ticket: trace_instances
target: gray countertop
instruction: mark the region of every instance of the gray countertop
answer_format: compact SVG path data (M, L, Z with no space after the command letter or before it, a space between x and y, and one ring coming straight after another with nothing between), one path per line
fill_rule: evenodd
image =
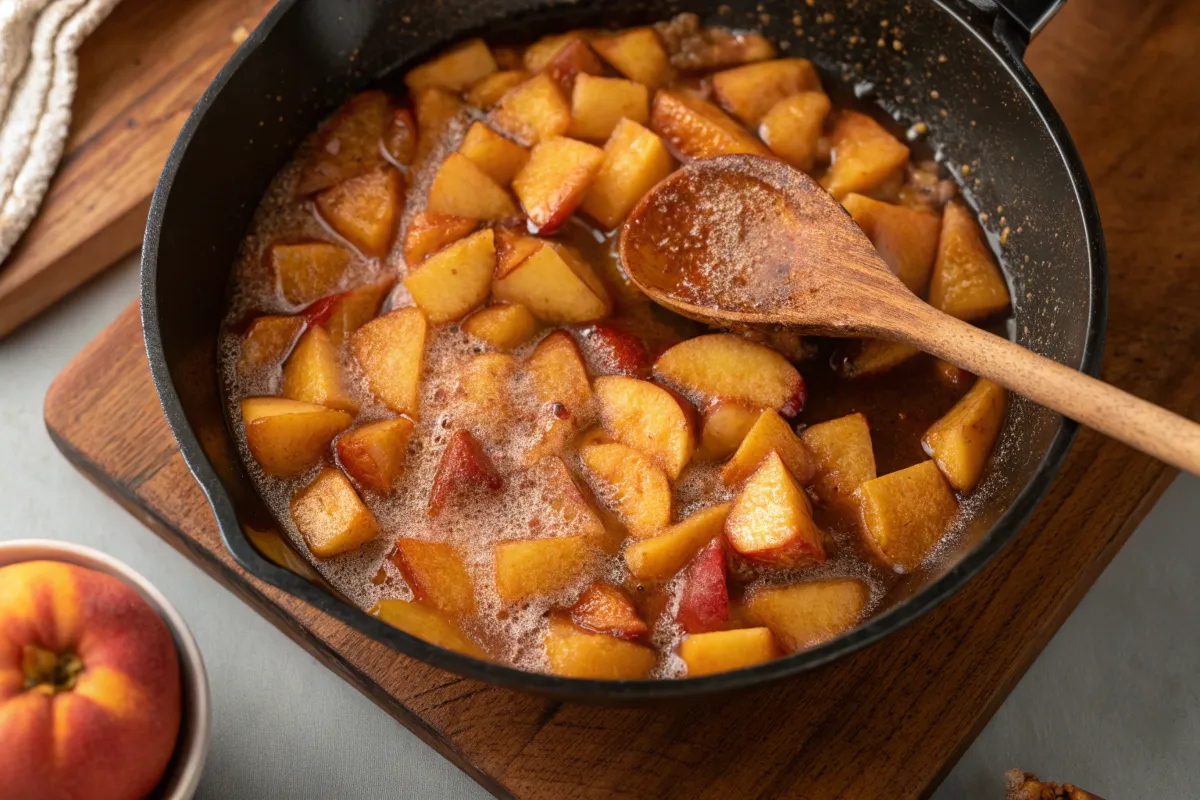
M65 539L99 548L130 564L157 585L179 609L197 637L208 666L214 704L213 742L199 797L208 800L297 798L483 798L482 789L152 534L75 472L52 446L42 423L42 401L51 380L136 294L136 265L131 259L0 343L0 493L5 505L0 540L31 537ZM1075 782L1111 800L1129 798L1192 799L1200 794L1200 558L1200 480L1187 476L1177 479L935 794L937 800L1002 798L1002 772L1016 766L1054 780Z

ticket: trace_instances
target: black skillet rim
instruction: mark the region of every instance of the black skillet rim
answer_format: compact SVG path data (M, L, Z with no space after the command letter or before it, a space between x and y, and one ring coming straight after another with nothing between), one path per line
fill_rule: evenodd
M145 344L153 381L170 428L188 467L206 495L225 545L236 561L252 575L295 596L393 650L461 675L508 688L565 698L635 702L699 696L739 690L803 673L856 652L915 621L956 592L1018 534L1055 478L1079 429L1078 423L1064 419L1031 480L973 550L952 569L902 603L847 634L818 647L750 668L691 679L622 681L567 678L531 672L471 658L435 646L392 627L262 557L243 534L233 505L186 419L164 357L157 302L157 261L160 231L172 185L190 141L214 99L253 50L261 44L297 0L280 0L209 85L184 125L170 153L152 200L142 252L141 281L141 313ZM944 0L933 0L981 42L1011 74L1046 127L1070 175L1085 228L1092 290L1087 334L1080 369L1087 374L1099 375L1108 312L1108 268L1100 217L1093 192L1077 150L1061 118L1021 58L1028 38L1008 16L999 11L989 39Z

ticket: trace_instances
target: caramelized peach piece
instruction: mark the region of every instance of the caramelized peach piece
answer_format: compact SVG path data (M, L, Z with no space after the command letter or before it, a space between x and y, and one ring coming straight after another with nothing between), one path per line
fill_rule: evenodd
M627 78L655 89L669 82L673 73L667 53L658 34L654 29L646 27L627 30L613 35L597 37L592 40L592 47L606 61Z
M348 413L314 404L273 397L255 397L242 400L240 405L248 449L266 474L278 477L291 477L302 473L320 462L334 437L350 425L352 418Z
M297 316L268 315L256 318L249 326L242 340L238 363L238 374L245 374L265 367L278 365L292 348L305 324L303 317Z
M565 463L559 457L546 457L537 462L527 473L540 501L556 519L543 521L552 526L561 529L573 535L580 534L593 543L603 547L608 544L608 532L592 505L582 492Z
M531 73L521 69L511 69L494 73L476 83L466 95L466 101L471 105L484 110L492 108L509 90L531 78Z
M874 200L852 192L843 198L842 203L875 247L880 256L907 287L918 296L923 296L928 286L937 248L941 221L937 216L929 212Z
M497 300L519 303L526 306L537 318L549 323L579 323L592 321L607 316L611 309L611 302L607 292L592 268L570 249L556 242L540 241L539 246L506 274L498 275L493 284L493 294Z
M686 634L703 633L719 629L729 618L730 607L724 548L720 539L714 539L702 548L687 566L684 574L682 591L676 621Z
M686 519L663 530L651 538L633 542L625 549L624 556L628 570L633 577L640 580L667 580L678 572L706 545L721 535L728 514L733 504L727 502L694 513Z
M898 572L909 572L915 570L940 540L957 512L958 504L934 461L925 461L911 467L864 482L858 489L866 541L880 558Z
M547 335L537 346L529 358L527 366L538 402L543 404L560 403L572 414L579 414L588 406L592 396L588 373L578 346L570 334L563 330L557 330Z
M523 225L498 224L494 226L497 254L496 281L505 278L528 258L542 247L544 240L527 234Z
M828 172L820 183L839 201L850 193L869 193L901 173L908 160L909 150L871 117L852 111L842 111L837 115L830 137L833 161Z
M389 165L338 184L319 193L314 200L322 218L337 232L367 256L380 257L386 255L392 244L404 205L405 180L399 171Z
M308 160L302 166L295 189L296 195L308 195L376 169L385 163L380 148L380 142L391 119L391 102L382 91L368 91L355 96L342 106L319 130Z
M587 360L593 374L602 375L615 374L638 378L648 377L651 366L650 356L645 346L637 336L611 324L601 323L585 329L580 332Z
M517 208L507 191L497 183L473 161L460 153L451 153L443 162L431 184L426 211L430 214L457 216L480 220L491 220L508 218L517 215Z
M976 377L966 370L942 359L934 359L934 371L938 380L953 388L963 388L974 383Z
M617 124L604 149L604 159L580 207L582 211L608 230L616 229L645 193L672 172L674 161L660 137L633 120L623 118Z
M711 461L725 459L736 451L743 441L746 435L762 415L762 410L738 400L718 400L707 408L702 417L700 439L695 456L697 460Z
M664 351L655 363L654 373L657 378L675 387L688 396L703 401L730 397L761 408L774 408L786 417L796 416L804 406L807 391L802 376L784 357L771 348L751 342L736 334L710 334L686 340Z
M527 47L522 56L522 62L526 70L536 73L542 71L551 60L563 49L572 42L583 39L582 33L572 31L567 33L546 35Z
M485 302L490 293L492 278L496 263L493 231L485 228L451 245L431 256L410 273L404 282L416 303L424 311L430 323L437 324L458 319Z
M393 287L396 280L390 276L377 282L355 288L339 295L332 303L328 317L324 325L329 332L332 343L339 347L353 332L377 316L386 297Z
M552 597L560 594L590 568L598 554L589 538L581 535L531 540L510 540L497 543L494 548L495 582L501 600L506 603L516 603L523 600Z
M603 71L603 66L598 57L583 39L577 38L569 41L559 49L543 68L543 72L554 80L567 98L571 95L578 77L584 75L600 75Z
M351 256L350 251L339 245L323 242L304 242L292 244L275 243L269 247L267 257L281 292L286 301L293 304L306 304L329 294L341 281L349 264Z
M467 430L456 430L443 452L430 492L427 505L427 515L431 518L436 518L451 504L464 502L483 493L495 493L503 487L503 480L475 437Z
M375 518L362 502L346 477L337 468L326 468L292 499L290 506L291 517L313 555L319 558L330 558L356 549L380 534Z
M686 665L688 677L696 677L744 668L767 662L782 655L769 628L753 628L693 634L686 637L680 645L679 654Z
M461 555L454 546L448 543L401 537L396 541L394 549L388 558L398 569L418 600L426 602L452 618L458 618L474 614L476 609L475 588Z
M810 485L819 502L829 505L835 505L853 500L855 491L863 483L876 477L876 465L869 427L865 415L854 413L840 418L809 426L801 433L801 437L813 458L816 466L816 476Z
M809 60L801 58L784 58L755 63L719 72L712 76L713 95L719 104L736 118L748 126L756 126L773 106L780 101L802 92L820 92L821 86L820 79L813 65Z
M593 485L599 499L612 507L631 536L637 539L644 539L655 535L670 524L672 500L670 484L665 473L648 458L630 447L616 443L591 446L581 451L581 458L594 481Z
M464 113L464 105L456 94L441 88L429 87L412 93L414 111L418 130L418 136L414 162L419 167L442 140L451 123Z
M470 159L500 186L508 186L529 160L530 150L498 134L482 122L475 122L468 131L458 151Z
M326 406L355 414L360 407L347 390L343 378L340 356L327 331L320 326L309 328L300 339L284 367L282 377L282 396L289 399Z
M776 453L793 476L800 482L806 482L811 479L815 472L814 458L802 441L796 435L789 424L772 409L765 409L748 432L731 458L722 468L722 480L728 486L736 485L755 472L769 453Z
M384 133L383 142L384 148L396 163L405 166L411 164L416 153L417 141L416 123L412 111L406 108L394 110L391 120Z
M553 615L542 640L551 673L565 677L613 680L632 680L649 678L657 660L655 652L650 648L612 636L588 632L568 621Z
M419 389L428 325L423 312L416 308L403 308L378 318L361 327L350 337L351 350L366 379L371 392L393 411L418 420L420 395Z
M865 582L855 579L837 579L775 587L763 587L753 592L745 602L747 617L756 624L768 627L788 652L796 652L814 647L835 638L855 626L861 617L871 592Z
M426 258L450 244L470 235L479 225L478 220L467 217L422 212L413 217L405 233L404 252L405 263L413 269Z
M399 417L379 421L360 426L339 437L336 443L338 459L346 473L357 482L369 490L381 494L387 494L404 470L408 445L413 429L413 423L407 418Z
M601 419L605 430L619 442L647 455L662 467L671 480L676 479L691 458L694 448L692 412L685 402L667 390L651 382L620 376L604 376L594 380L593 389L598 401Z
M592 145L561 136L543 140L535 146L528 161L513 180L513 188L529 220L531 228L542 234L552 232L566 222L582 200L604 159L604 151Z
M573 622L584 629L624 639L634 639L648 632L648 627L642 619L632 601L622 589L609 583L598 582L590 586L568 610Z
M405 83L411 92L433 87L461 93L496 71L498 67L489 48L481 39L475 38L459 44L435 58L409 71L405 77Z
M511 399L512 393L511 384L517 368L516 360L508 354L496 353L484 353L475 356L464 365L459 376L459 384L463 393L463 422L477 428L488 440L499 440L504 438L507 426L511 424L512 406Z
M481 659L487 659L487 655L479 645L471 639L442 613L422 602L393 599L385 599L377 602L368 612L391 626L431 644L451 651Z
M966 395L949 411L929 428L922 438L922 444L927 454L931 456L954 489L964 493L972 491L978 483L999 434L1006 410L1006 393L1004 388L981 377Z
M995 316L1008 308L1010 300L1007 286L991 252L982 239L981 231L971 212L961 204L952 202L944 206L941 231L929 292L929 301L934 307L960 319L972 321Z
M576 79L571 97L572 115L571 135L577 138L602 142L607 140L623 118L644 126L649 119L649 93L646 86L629 80L599 77L595 75L581 74Z
M831 110L831 102L825 94L819 91L800 93L780 100L768 109L760 122L758 132L760 137L774 153L796 168L811 173L814 169L819 151L819 142L825 122Z
M881 374L895 368L919 354L919 350L905 343L876 339L865 339L860 341L856 352L844 360L835 362L834 368L839 376L849 379L866 377Z
M746 483L728 516L725 527L726 537L735 551L750 559L786 567L794 567L823 562L826 556L822 536L812 519L812 507L806 495L789 472L778 454L772 452L763 460L761 465Z
M511 351L533 338L537 331L537 322L527 309L519 304L501 303L481 309L462 322L462 329L469 334L483 341L493 348L503 352Z
M492 126L523 144L531 146L541 141L562 135L569 129L571 120L569 103L556 82L546 74L540 73L532 78L508 91L499 101L490 114L489 121Z
M649 126L681 155L692 159L734 154L748 154L770 157L772 152L718 107L702 99L685 93L661 90L654 95Z

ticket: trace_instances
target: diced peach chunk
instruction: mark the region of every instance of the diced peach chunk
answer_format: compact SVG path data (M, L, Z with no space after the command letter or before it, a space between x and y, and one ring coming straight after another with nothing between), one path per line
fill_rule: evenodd
M737 485L755 472L769 453L777 453L790 473L800 482L808 482L815 473L815 462L813 456L788 423L772 409L767 409L762 412L722 471L722 480L728 486Z
M593 374L604 375L616 374L639 378L648 377L651 366L651 359L649 353L640 338L624 329L608 323L600 323L580 331L580 336L588 363Z
M603 64L584 40L578 38L571 40L559 49L543 68L544 73L556 82L566 97L571 95L578 76L587 75L600 75L603 71Z
M604 149L604 159L581 205L581 210L608 230L615 229L644 195L672 171L674 161L661 138L632 119L622 119L617 124Z
M418 136L414 162L419 167L445 137L446 132L452 122L464 113L464 105L456 94L441 88L431 87L412 92L413 106L418 129Z
M494 546L495 583L501 600L509 604L531 599L550 598L560 594L583 575L596 560L598 553L589 537L580 535L555 538L501 541Z
M667 580L685 566L702 548L721 534L732 503L727 502L694 513L686 519L663 530L653 537L630 543L623 554L631 576L640 580Z
M755 63L720 72L712 76L713 95L721 106L740 121L751 127L758 125L766 113L778 102L801 92L816 92L821 90L820 79L811 61L801 58L785 58Z
M761 138L774 153L796 168L811 173L816 165L819 149L819 142L825 122L831 110L831 103L827 95L819 91L799 93L781 100L771 106L761 120L758 131Z
M242 400L240 405L248 447L252 456L267 474L277 477L290 477L301 474L321 461L334 437L350 425L352 417L346 412L314 404L273 397L255 397Z
M598 401L601 419L605 430L619 442L642 452L659 464L671 480L676 479L690 460L694 450L694 434L693 413L687 403L669 391L651 382L620 376L604 376L594 380L593 389Z
M383 147L396 163L405 166L411 164L416 153L417 141L417 130L412 111L406 108L394 110L391 120L384 133L383 142Z
M576 79L571 97L572 103L572 123L569 134L577 138L595 141L606 141L623 118L644 126L649 117L649 93L645 85L622 79L598 77L594 75L582 74Z
M526 81L531 77L531 73L521 69L511 69L494 73L484 78L474 85L466 95L466 101L471 105L484 110L492 108L509 90Z
M693 159L735 154L747 154L771 157L771 151L717 106L687 93L661 90L654 95L649 126L681 155Z
M843 360L835 361L834 368L839 376L849 379L861 378L881 374L897 367L919 354L920 350L906 343L877 339L864 339L859 342L856 351Z
M442 613L421 601L408 601L396 599L385 599L377 602L368 612L391 626L431 644L451 651L481 659L487 659L487 655L479 645L471 639Z
M527 234L525 224L518 225L501 223L494 226L497 254L497 265L495 275L496 280L505 278L531 255L542 247L544 240Z
M569 333L563 330L558 330L549 334L540 341L528 359L528 370L532 379L535 397L542 404L560 403L572 414L580 414L591 401L592 394L588 373L577 343Z
M498 275L493 284L493 294L497 300L519 303L525 306L538 318L549 323L579 323L593 321L607 316L612 308L608 293L591 267L569 248L556 242L541 241L536 249L503 276Z
M609 583L597 582L587 589L568 611L574 624L588 630L624 639L635 639L648 632L648 627L639 614L633 602L622 589Z
M980 320L997 315L1008 308L1010 300L1007 286L991 252L983 241L979 226L969 209L953 201L944 206L941 231L929 292L929 304L950 315L968 321Z
M774 350L734 334L709 334L686 340L668 349L660 355L654 366L654 375L692 398L703 402L724 398L736 399L761 408L774 408L787 417L795 416L803 407L807 396L804 378L784 357Z
M448 543L401 537L396 542L389 559L399 570L417 599L428 603L452 618L460 618L474 613L476 609L475 587L461 555L454 546Z
M649 678L657 660L654 650L645 646L611 636L585 631L566 619L552 616L543 638L543 644L551 672L564 677L611 680L634 680Z
M851 192L868 194L901 173L908 160L909 149L871 117L857 112L844 110L837 115L830 137L833 161L828 172L820 182L839 201Z
M637 539L644 539L655 535L670 524L672 500L670 484L664 472L640 452L624 445L614 443L588 447L581 452L581 458L593 480L593 486L600 501L607 504L615 511L631 536Z
M735 551L752 560L788 567L794 567L823 562L826 557L822 535L813 521L811 504L778 455L772 452L762 462L761 466L747 481L726 520L725 535Z
M655 89L669 82L673 73L667 53L658 34L654 29L646 27L627 30L613 35L597 37L592 40L592 47L606 61L627 78Z
M692 634L704 633L721 628L729 618L730 607L724 546L719 538L706 544L686 567L676 622L685 633Z
M389 276L374 283L361 286L343 293L336 297L332 304L324 326L329 332L332 343L338 347L357 329L376 317L385 299L395 284L395 279Z
M958 503L934 461L925 461L910 467L865 482L858 489L866 541L880 558L898 572L910 572L916 569L941 539L957 512Z
M342 106L319 130L308 160L302 167L295 189L296 195L307 195L333 186L341 182L376 169L384 163L379 144L392 115L391 102L385 93L378 91L368 91L355 96Z
M293 304L306 304L330 294L342 280L350 261L351 255L350 251L339 245L323 242L303 242L293 244L275 243L269 247L267 256L281 293L286 301Z
M269 315L256 318L249 326L242 340L238 363L238 374L243 374L266 367L278 365L292 348L305 324L303 317L297 316Z
M556 82L544 73L539 73L532 78L508 91L499 101L491 113L489 120L492 126L524 144L532 146L541 141L562 135L569 129L571 120L569 103Z
M478 121L472 124L459 148L459 152L471 160L500 186L508 186L527 163L530 156L530 150L497 133L484 123Z
M566 222L580 203L604 159L604 151L592 145L562 136L544 140L535 146L528 161L513 180L513 189L519 199L533 229L542 234L552 232Z
M493 348L503 352L511 351L533 338L537 331L537 321L523 305L511 303L501 303L481 309L462 322L462 329L469 334L483 341Z
M485 494L493 494L502 488L503 480L475 437L468 431L459 429L454 433L445 448L431 487L427 505L427 515L431 518L436 518L451 505L468 502Z
M763 587L753 592L745 602L747 616L755 623L769 628L788 652L795 652L811 648L835 638L855 626L860 619L870 595L869 587L859 579L837 579L775 587Z
M866 417L859 412L810 426L800 436L815 460L816 476L810 486L819 502L829 505L843 504L853 500L855 492L861 484L876 477L876 466L869 426Z
M338 233L365 255L379 257L386 255L394 239L398 223L404 207L405 180L398 170L389 165L347 180L317 194L315 201L322 218Z
M403 471L406 460L407 449L413 430L413 423L407 418L399 417L373 422L356 428L337 438L336 447L339 462L350 477L369 490L381 494L387 494Z
M478 220L467 217L422 212L412 218L406 231L404 245L404 259L410 269L414 268L426 258L450 244L470 235L479 225Z
M375 319L358 329L350 338L351 351L364 374L371 392L392 410L416 420L419 414L420 382L428 325L423 312L416 308L404 308Z
M326 468L292 499L290 506L291 517L313 555L319 558L329 558L354 550L379 535L379 527L374 517L362 502L347 478L337 468Z
M551 514L539 524L545 528L551 528L574 535L581 535L598 546L607 546L609 535L595 509L583 493L565 463L559 457L546 457L537 462L526 474L530 487Z
M540 72L561 50L574 41L583 39L582 33L575 31L561 34L552 34L544 36L526 48L522 56L522 62L526 70L530 72Z
M511 355L500 353L483 353L473 357L462 367L459 377L459 386L462 392L462 422L479 431L489 442L504 439L512 420L512 381L517 369L517 362Z
M842 204L874 245L880 256L907 287L915 294L922 297L928 287L937 249L941 221L937 216L929 212L874 200L852 192L843 198Z
M405 85L412 91L435 87L461 93L499 69L488 46L481 39L475 38L462 43L409 71L405 77Z
M430 214L449 215L481 220L493 220L511 217L518 213L517 208L507 191L497 183L473 161L457 151L446 157L431 183L426 212Z
M954 489L964 493L972 491L978 483L999 434L1006 410L1006 393L1004 388L987 379L979 378L969 392L949 411L926 431L922 439L923 448L934 460Z
M492 277L497 262L492 229L483 229L451 245L431 256L410 273L404 282L417 305L424 311L429 322L437 324L458 319L485 302L490 294Z
M760 418L763 411L740 400L717 400L705 410L702 417L700 439L695 456L697 460L709 461L725 459L736 451L748 432Z
M767 662L776 658L781 654L770 629L765 627L752 628L694 634L686 637L680 645L679 654L686 665L688 677L696 677L744 668Z
M343 378L340 354L332 342L329 333L323 328L318 326L309 328L300 339L284 367L282 378L282 396L289 399L326 406L356 414L359 408L357 401L348 392Z

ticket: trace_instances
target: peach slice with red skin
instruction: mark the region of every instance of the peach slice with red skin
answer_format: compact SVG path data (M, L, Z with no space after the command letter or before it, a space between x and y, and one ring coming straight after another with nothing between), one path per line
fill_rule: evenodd
M645 378L649 376L651 365L650 355L640 337L610 323L600 323L584 329L579 333L583 351L593 374L600 375L621 375L637 378Z
M591 631L624 639L636 639L649 631L628 595L620 588L608 583L598 582L590 586L568 610L573 622L581 627Z
M594 52L583 39L577 38L569 41L556 52L541 70L554 81L566 96L571 96L579 75L597 76L603 74L603 65Z
M376 169L384 163L380 142L391 119L392 108L390 99L381 91L373 90L356 95L341 107L318 131L309 159L302 168L295 187L295 194L299 196L312 194Z
M453 618L459 618L473 614L476 609L475 588L461 555L455 547L448 543L401 537L396 541L393 551L387 558L395 565L418 600L427 602Z
M535 146L527 162L512 181L513 188L528 218L531 228L540 234L547 234L554 231L567 221L581 202L604 159L604 151L592 145L562 136L544 140Z
M664 581L672 577L681 569L707 544L721 535L732 503L726 502L694 513L686 519L667 528L651 538L632 542L626 548L624 554L627 568L633 577L640 580Z
M650 128L667 142L678 154L691 159L709 158L721 155L744 154L773 157L769 149L717 106L702 99L682 92L660 91L655 94L650 115Z
M403 471L406 460L407 449L414 427L412 421L402 417L365 424L340 436L335 444L338 459L347 474L368 490L381 494L387 494Z
M620 376L603 376L594 381L593 390L598 401L601 419L605 430L619 442L647 454L663 468L671 480L676 479L690 460L694 450L694 412L688 403L666 389L648 381Z
M677 624L688 634L703 633L720 629L729 618L730 605L727 581L724 549L721 540L715 539L703 548L686 567L683 580L683 588L676 620Z
M772 451L745 484L726 520L725 535L734 551L751 560L786 567L796 567L823 562L826 557L822 536L813 521L811 503L777 454Z
M379 258L387 254L395 237L398 223L404 209L405 179L395 167L388 165L347 180L317 194L315 200L316 206L322 218L339 234L365 255Z
M581 458L593 480L598 498L612 506L633 539L651 538L670 524L672 503L671 487L666 474L647 457L638 451L621 444L614 443L590 446L581 451Z
M460 429L454 432L445 448L431 487L427 505L427 515L431 518L437 518L452 504L459 503L484 493L494 494L503 487L503 479L490 460L477 439L468 431Z
M528 258L542 247L544 241L527 233L524 225L497 224L494 226L497 255L497 265L495 275L497 281L502 280L510 274Z
M795 416L803 409L807 393L803 377L784 357L774 350L734 334L709 334L686 340L661 353L654 366L655 377L679 390L686 396L702 401L731 398L762 408L773 408L786 417Z
M478 220L467 217L421 212L412 218L406 229L403 248L405 262L410 268L414 268L429 256L449 245L471 234L480 224Z

